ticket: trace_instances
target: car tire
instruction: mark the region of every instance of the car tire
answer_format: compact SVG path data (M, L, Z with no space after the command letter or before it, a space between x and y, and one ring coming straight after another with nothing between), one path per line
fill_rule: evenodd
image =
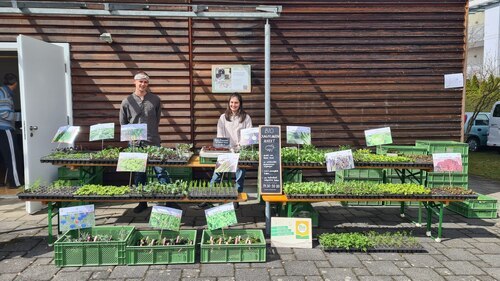
M479 141L476 137L472 137L467 140L467 142L469 147L469 151L474 152L478 151L479 147Z

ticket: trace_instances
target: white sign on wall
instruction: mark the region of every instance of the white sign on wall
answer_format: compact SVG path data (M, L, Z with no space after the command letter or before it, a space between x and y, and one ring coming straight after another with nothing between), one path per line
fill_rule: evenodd
M251 65L212 65L212 92L215 93L251 93Z

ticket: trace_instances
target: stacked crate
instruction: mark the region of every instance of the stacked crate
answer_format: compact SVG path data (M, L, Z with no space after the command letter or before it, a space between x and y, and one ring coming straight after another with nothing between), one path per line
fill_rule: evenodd
M431 172L427 173L427 177L426 186L430 188L444 186L450 186L461 187L467 189L468 187L468 144L454 141L438 141L416 140L416 147L426 148L429 155L436 153L460 153L462 159L463 171L460 173L452 172L454 173L440 172Z
M462 173L445 173L431 172L427 174L427 184L426 186L430 188L450 185L457 187L462 187L466 189L469 187L468 182L468 145L464 143L452 141L416 141L416 147L427 147L429 154L436 153L461 153L463 169ZM483 195L482 195L477 199L472 199L461 202L452 202L447 208L467 218L497 218L497 201L495 198Z
M311 218L312 226L316 228L319 224L319 214L310 203L302 202L288 202L286 207L280 210L280 216L294 217L298 217ZM292 182L302 182L303 174L302 169L283 169L282 179L283 183Z

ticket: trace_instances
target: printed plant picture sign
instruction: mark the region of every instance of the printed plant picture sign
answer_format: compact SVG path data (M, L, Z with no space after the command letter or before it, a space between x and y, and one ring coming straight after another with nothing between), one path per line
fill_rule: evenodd
M311 143L311 128L309 127L295 126L287 126L287 143L292 144L297 144L310 145Z
M115 124L113 123L101 123L103 124L98 124L90 126L89 139L89 141L103 140L106 139L113 139L114 137Z
M218 206L205 210L205 214L207 222L207 226L209 230L212 230L221 228L232 225L237 224L237 220L235 211L233 203L229 203Z
M239 153L227 153L218 156L215 168L215 172L220 173L226 173L228 172L235 173L237 169L238 165L239 157Z
M182 214L182 210L167 207L159 206L154 206L151 212L149 223L151 227L158 228L165 230L179 231L181 223Z
M80 126L72 126L66 125L68 126L63 126L59 128L54 137L52 141L53 142L72 144L76 138L79 132L80 128Z
M390 144L394 141L392 141L392 137L390 127L385 127L383 128L373 129L364 131L365 135L366 143L367 146L373 146L386 144Z
M340 151L328 153L325 154L327 169L328 172L338 171L342 170L353 169L354 167L354 158L353 160L352 150L342 150L344 151Z
M461 155L460 153L437 153L432 155L433 157L434 172L462 172L463 170L462 160Z
M75 229L79 229L93 227L95 224L95 220L94 205L84 205L80 206L71 207L63 208L59 209L59 222L60 230L64 232L68 230Z
M240 132L241 134L240 141L240 145L242 146L246 146L251 145L258 144L259 140L259 128L250 128L246 129L242 129Z
M120 141L132 141L147 140L147 124L129 124L125 125L121 125L121 132Z
M139 153L121 152L120 154L119 152L118 162L116 171L119 172L145 172L147 164L147 160L148 154L146 153Z

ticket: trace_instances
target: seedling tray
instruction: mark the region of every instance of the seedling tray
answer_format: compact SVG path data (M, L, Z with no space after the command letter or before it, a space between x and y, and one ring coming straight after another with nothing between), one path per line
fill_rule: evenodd
M431 200L442 199L444 200L449 199L472 199L477 198L478 194L462 195L447 194L433 195L434 194L426 195L400 195L396 194L374 195L360 195L338 194L286 194L288 199L382 199L420 199L424 200L427 199Z
M127 244L126 250L127 264L130 265L144 265L167 264L177 264L194 263L195 259L195 254L196 230L180 230L179 232L169 231L163 231L160 238L160 230L139 230L134 232ZM165 238L170 239L174 239L179 235L182 237L190 239L194 243L191 245L180 245L158 246L137 246L137 241L145 237L149 236L150 238L161 239Z
M222 235L222 230L217 230L210 231L208 230L204 230L202 235L201 246L200 244L201 254L200 259L201 263L225 263L229 262L233 263L244 262L266 262L266 242L262 230L256 229L230 229L228 230L224 230L224 235L234 237L239 235L244 236L252 236L259 237L260 243L249 244L233 245L218 244L210 245L210 236L215 235Z
M335 248L326 248L319 246L326 252L349 253L357 253L361 252L372 253L427 253L427 251L423 246L419 245L419 247L406 247L404 246L396 248L392 247L386 247L380 246L382 247L367 248L366 251L365 251L361 249L353 248L355 249Z
M54 243L55 263L57 267L72 266L89 266L112 265L122 265L126 263L125 254L125 250L127 242L130 238L134 228L133 226L98 226L96 227L84 229L79 231L86 231L94 235L112 235L114 241L106 242L68 242L66 238L76 238L78 235L78 230L69 230L64 234Z

